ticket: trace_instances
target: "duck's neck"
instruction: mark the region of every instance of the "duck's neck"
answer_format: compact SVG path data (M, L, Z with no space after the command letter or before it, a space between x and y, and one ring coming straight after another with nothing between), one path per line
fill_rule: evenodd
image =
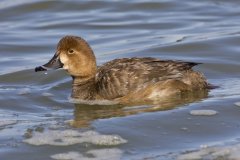
M73 78L72 87L72 93L71 97L74 98L85 100L92 100L96 99L96 88L95 77L71 77Z

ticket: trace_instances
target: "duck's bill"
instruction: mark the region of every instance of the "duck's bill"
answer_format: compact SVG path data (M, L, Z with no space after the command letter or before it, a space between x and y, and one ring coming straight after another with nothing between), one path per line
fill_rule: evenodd
M59 56L56 54L55 54L51 60L47 63L41 66L39 66L35 68L35 72L42 71L46 71L50 69L55 69L62 68L63 66L63 65L60 60Z

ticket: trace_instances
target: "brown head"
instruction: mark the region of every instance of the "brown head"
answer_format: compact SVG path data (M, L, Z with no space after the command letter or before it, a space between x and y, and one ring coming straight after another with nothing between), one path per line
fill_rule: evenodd
M92 50L88 44L85 40L79 37L73 36L65 36L58 43L56 52L52 59L47 63L42 66L38 67L35 68L35 72L40 71L46 70L49 68L55 68L53 69L61 68L65 69L71 76L76 77L83 78L94 77L96 73L97 69L96 63L96 59Z

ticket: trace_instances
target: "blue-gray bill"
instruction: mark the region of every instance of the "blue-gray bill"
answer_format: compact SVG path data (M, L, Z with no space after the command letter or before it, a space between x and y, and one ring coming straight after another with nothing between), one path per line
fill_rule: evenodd
M39 66L35 68L35 72L43 71L47 71L47 69L46 68L42 66Z
M56 69L61 68L63 67L63 63L61 62L59 57L58 54L55 54L49 62L41 66L39 66L35 68L35 72L42 71L47 71L49 69Z

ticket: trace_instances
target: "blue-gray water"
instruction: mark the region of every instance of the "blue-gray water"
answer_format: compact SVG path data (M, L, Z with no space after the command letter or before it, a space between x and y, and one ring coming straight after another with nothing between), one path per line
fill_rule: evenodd
M149 159L179 159L186 153L216 146L230 146L238 150L240 125L240 107L234 104L240 101L239 61L240 57L240 1L230 0L205 0L201 1L187 0L183 1L175 0L155 0L151 1L143 0L122 1L114 0L93 1L55 0L50 1L38 0L1 0L0 5L0 95L0 159L22 160L73 159L132 159L136 160ZM137 56L142 57L146 56L167 59L176 59L204 63L194 68L205 74L209 82L220 87L211 91L207 98L199 99L191 103L182 103L165 108L160 106L140 106L128 107L105 105L100 106L78 105L69 102L68 98L71 91L71 79L63 70L53 71L46 73L35 73L33 68L46 62L54 55L57 42L63 35L74 35L81 36L89 42L95 53L99 65L116 58ZM84 142L62 145L42 144L41 137L54 136L66 131L77 131L77 138L80 133ZM85 133L89 131L106 136L116 135L124 139L124 143L103 145L92 142L94 138L101 141L102 137L86 137ZM217 156L213 151L200 155L200 159L233 158L234 153L230 151ZM189 114L193 110L207 110L217 110L217 114L210 116L198 116ZM38 145L28 142L32 137L39 138ZM65 136L54 139L58 143L64 141ZM110 143L107 138L105 143Z

